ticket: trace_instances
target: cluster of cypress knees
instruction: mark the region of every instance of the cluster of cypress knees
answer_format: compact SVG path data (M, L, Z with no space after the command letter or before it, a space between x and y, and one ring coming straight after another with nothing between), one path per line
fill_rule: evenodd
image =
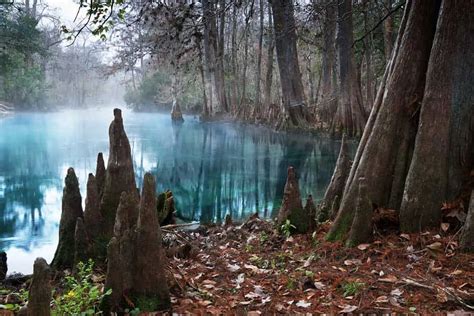
M35 260L26 314L38 316L50 315L51 288L50 283L51 271L63 271L68 268L73 270L78 263L92 259L107 269L105 287L112 290L112 294L104 299L100 308L106 312L120 312L130 307L126 300L130 301L143 311L156 311L169 309L171 305L170 296L165 274L166 256L162 246L160 224L173 222L174 205L173 194L169 191L156 195L156 186L154 177L148 172L144 176L141 194L137 188L133 166L130 143L124 129L121 109L114 109L114 118L109 129L109 140L110 144L108 163L106 169L102 153L98 153L96 174L89 174L87 185L87 194L84 211L77 177L73 168L69 168L66 175L62 201L62 210L59 229L59 242L53 259L50 266L42 257Z

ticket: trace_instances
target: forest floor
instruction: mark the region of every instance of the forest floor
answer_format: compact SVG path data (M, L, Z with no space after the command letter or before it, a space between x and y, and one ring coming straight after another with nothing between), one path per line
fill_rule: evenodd
M312 314L329 313L421 313L452 312L465 314L474 310L474 255L458 252L457 233L450 230L446 223L440 229L417 234L399 234L394 231L376 235L374 242L347 249L343 244L324 241L331 222L322 223L314 234L286 237L276 231L273 223L254 216L242 224L223 226L201 226L194 230L178 230L174 227L163 226L163 237L169 261L167 274L172 298L172 312L179 314L208 315ZM12 297L17 299L16 306L24 306L26 297L11 292L21 293L29 281L24 281L15 288L0 291L0 303L6 304ZM103 288L105 275L99 271L91 278L99 288ZM56 293L61 292L61 278L53 283ZM0 309L0 315L13 315L12 311Z
M180 240L189 240L198 251L192 251L188 259L180 259L175 256L169 261L174 280L171 290L173 297L173 312L181 314L239 314L243 315L317 313L428 313L454 311L465 312L474 309L474 256L457 252L457 235L441 228L437 231L428 231L421 234L397 234L393 232L383 236L377 236L374 242L349 249L342 244L324 241L330 223L322 224L315 234L299 235L286 238L277 233L270 222L254 218L239 226L212 227L196 232L182 232L176 233Z

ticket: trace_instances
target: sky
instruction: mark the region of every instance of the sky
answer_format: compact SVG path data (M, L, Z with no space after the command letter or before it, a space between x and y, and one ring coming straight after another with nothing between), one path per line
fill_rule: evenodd
M67 24L71 25L73 22L76 15L77 11L79 5L72 0L43 0L43 2L49 6L50 6L51 10L57 14L65 24Z

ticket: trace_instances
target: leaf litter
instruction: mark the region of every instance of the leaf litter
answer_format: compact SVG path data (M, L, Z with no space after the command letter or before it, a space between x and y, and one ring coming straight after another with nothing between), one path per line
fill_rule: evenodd
M184 259L170 258L169 269L172 275L179 275L183 277L173 279L176 284L171 286L174 313L209 314L213 315L242 313L252 315L275 313L281 314L320 313L428 313L470 310L474 304L474 256L457 251L456 235L446 234L446 224L433 231L427 231L421 234L391 234L381 237L369 244L363 244L348 249L340 242L326 242L325 237L331 223L322 224L315 235L296 235L288 240L278 234L270 222L254 217L241 225L224 227L214 226L201 228L197 231L180 231L194 248L194 254Z

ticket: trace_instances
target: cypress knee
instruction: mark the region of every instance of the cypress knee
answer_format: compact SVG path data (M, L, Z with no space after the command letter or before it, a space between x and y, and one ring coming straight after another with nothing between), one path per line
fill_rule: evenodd
M108 241L112 236L113 227L115 222L115 216L122 192L126 192L138 195L136 185L130 144L123 125L122 113L120 109L114 109L114 119L110 125L109 130L109 155L107 167L103 194L101 202L100 209L104 222L102 229L105 239Z
M51 296L50 275L50 269L45 259L41 258L37 258L34 263L33 275L31 285L29 290L28 299L27 316L48 316L51 314L50 309Z
M80 262L86 262L88 258L88 252L89 243L87 234L83 219L79 217L76 222L75 231L75 242L74 246L75 250L74 257L74 267Z
M156 210L156 187L154 178L150 173L146 173L144 179L140 203L139 215L137 224L136 255L136 273L134 277L134 281L133 292L137 301L137 306L144 310L163 310L171 307L170 297L165 274L165 263L166 257L162 245L161 231Z
M287 180L285 185L283 199L278 215L277 222L279 226L284 224L288 219L295 227L295 231L303 233L307 231L309 222L307 217L304 211L300 196L300 192L298 183L295 171L293 167L289 167L288 170Z
M106 172L105 164L104 161L103 157L103 153L99 152L97 159L97 163L95 176L97 185L97 189L99 197L100 199L102 196L105 184Z
M54 269L64 269L73 267L75 250L75 234L76 222L78 218L83 217L83 213L78 180L76 176L73 168L69 168L65 180L65 186L63 191L61 219L59 229L59 242L53 260L51 264Z

